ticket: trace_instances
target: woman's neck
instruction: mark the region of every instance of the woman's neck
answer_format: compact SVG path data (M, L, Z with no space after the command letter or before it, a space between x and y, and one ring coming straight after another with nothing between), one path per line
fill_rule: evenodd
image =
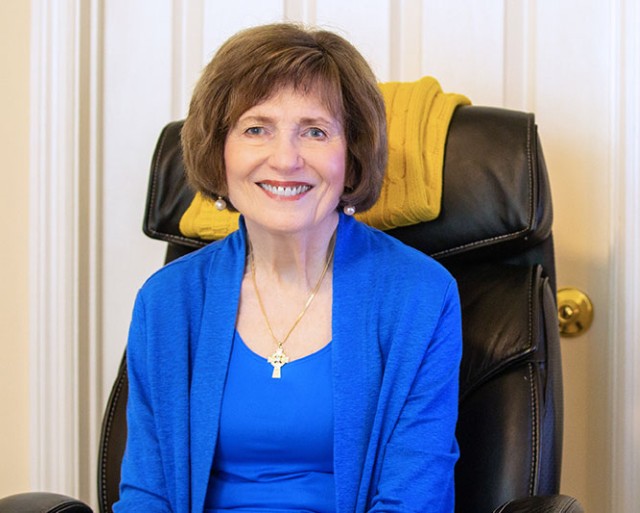
M257 273L262 275L262 281L286 288L291 287L300 287L310 289L314 287L326 264L330 245L337 226L338 215L333 223L328 223L314 230L291 234L273 233L266 230L262 227L246 222L250 249Z

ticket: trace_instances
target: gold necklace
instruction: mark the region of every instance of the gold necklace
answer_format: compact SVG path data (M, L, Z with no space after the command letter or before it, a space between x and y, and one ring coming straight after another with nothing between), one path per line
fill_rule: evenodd
M335 232L330 243L330 248L324 268L318 281L306 301L304 306L291 327L282 340L278 340L274 333L264 307L264 305L256 283L254 252L251 244L249 244L250 252L250 266L253 285L262 315L264 319L269 332L276 345L276 351L266 359L273 367L272 378L281 379L281 368L290 361L283 349L284 345L305 314L319 290L330 265L333 257L335 246Z

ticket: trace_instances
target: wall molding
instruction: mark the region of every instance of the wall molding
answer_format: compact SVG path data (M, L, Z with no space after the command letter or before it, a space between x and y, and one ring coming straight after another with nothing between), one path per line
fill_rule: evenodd
M504 67L503 90L503 107L530 112L535 112L536 54L536 44L537 22L535 7L535 3L530 0L523 0L519 2L504 0Z
M612 38L612 63L611 148L611 168L612 172L611 203L612 263L610 317L610 341L613 353L610 363L612 398L611 426L612 440L611 483L611 511L622 513L635 512L640 501L640 492L637 485L640 480L640 374L640 349L637 344L640 339L640 272L638 265L640 258L640 202L640 178L637 172L640 167L640 103L637 92L640 88L640 37L637 28L640 23L640 7L635 0L618 0L612 4L610 33Z
M64 493L92 502L95 495L95 471L100 422L100 293L100 130L101 122L100 37L101 13L99 0L55 2L32 0L30 185L30 315L31 483L33 489Z
M312 26L317 23L317 0L283 0L284 20L289 20L303 23L304 24Z
M173 0L172 55L172 99L171 112L173 120L180 119L186 116L193 88L202 68L203 54L203 24L204 6L202 0Z
M389 75L388 80L397 81L415 80L423 75L423 58L424 48L423 19L425 12L422 0L400 0L391 2L390 6L389 31L390 35L389 42Z

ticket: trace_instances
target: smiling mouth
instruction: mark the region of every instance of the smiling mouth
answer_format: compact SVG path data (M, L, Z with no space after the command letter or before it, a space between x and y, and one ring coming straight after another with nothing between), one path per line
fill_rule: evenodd
M279 197L288 198L298 196L305 193L310 190L312 186L303 184L295 185L274 185L267 183L262 182L258 184L261 188L272 195Z

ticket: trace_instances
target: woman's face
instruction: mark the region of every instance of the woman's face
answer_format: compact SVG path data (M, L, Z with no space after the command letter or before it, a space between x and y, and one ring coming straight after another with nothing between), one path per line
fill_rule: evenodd
M263 102L244 112L227 136L224 153L229 197L235 208L243 214L247 223L274 233L301 233L335 226L338 215L336 209L344 189L347 148L342 122L331 114L314 92L300 93L291 88L284 88Z

